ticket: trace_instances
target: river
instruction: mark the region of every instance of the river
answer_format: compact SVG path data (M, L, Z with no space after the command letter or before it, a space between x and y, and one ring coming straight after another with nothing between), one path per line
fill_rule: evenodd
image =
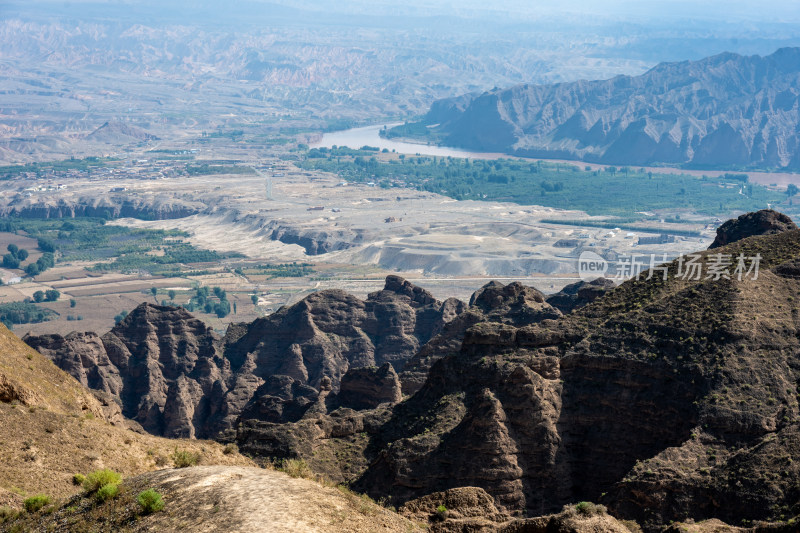
M494 159L503 158L526 159L499 153L474 152L457 148L430 145L392 140L382 138L379 133L384 128L383 124L364 127L360 127L323 134L320 140L310 144L311 148L339 146L345 146L356 149L366 145L403 154L480 159ZM784 188L791 183L800 185L800 174L777 172L762 172L746 171L750 178L750 182L770 187ZM669 167L643 167L649 172L665 174L679 174L699 176L717 176L730 171L698 170L693 170ZM593 170L602 168L607 165L564 160L542 160L557 163L562 163L585 167L589 167ZM390 128L403 123L387 123L385 126Z
M380 136L379 132L383 129L385 125L374 125L333 132L323 134L320 140L309 145L312 148L339 146L345 146L356 149L366 145L403 154L433 156L481 159L495 159L509 156L497 153L491 153L473 152L462 149L385 139ZM390 128L403 123L387 123L386 127Z

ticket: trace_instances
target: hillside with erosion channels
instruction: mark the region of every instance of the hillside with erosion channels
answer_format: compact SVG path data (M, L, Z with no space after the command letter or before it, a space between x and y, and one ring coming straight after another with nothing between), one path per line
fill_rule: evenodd
M174 437L212 437L231 427L243 411L273 422L292 421L301 417L322 391L337 393L350 368L389 365L391 376L402 371L405 364L427 341L441 332L445 324L461 312L465 304L453 298L440 303L431 294L394 275L386 279L385 289L371 294L363 301L340 290L322 290L287 308L253 322L231 325L223 338L182 308L142 304L109 332L101 336L92 332L57 335L27 336L24 340L88 387L111 394L122 407L122 412L153 434Z
M433 531L624 531L638 524L646 531L794 531L800 510L800 306L800 229L781 213L760 210L721 225L713 248L672 261L653 276L630 280L615 288L608 280L576 283L549 297L522 285L491 282L474 294L468 306L453 300L443 302L396 276L387 277L386 287L362 301L340 291L319 291L295 305L249 324L235 324L221 339L182 309L143 305L108 334L32 337L25 339L87 386L103 389L149 431L166 434L212 435L264 463L303 459L316 473L398 507L403 515L429 524Z
M0 532L81 531L133 532L202 531L295 532L390 532L405 533L423 530L422 526L351 492L304 479L293 478L274 469L258 468L234 449L211 441L160 438L144 433L138 424L123 417L117 404L106 394L89 390L24 343L0 323L0 507ZM118 493L104 500L75 483L75 475L107 468L122 475ZM150 514L142 511L136 495L153 488L163 497L164 509ZM189 457L201 464L192 468L178 468L177 457ZM26 499L48 502L41 510L23 510Z
M684 165L695 168L733 168L800 169L800 48L783 48L766 57L725 53L699 60L660 64L640 76L620 76L600 81L582 81L544 85L523 84L435 102L422 122L431 128L426 133L443 144L479 151L508 153L518 156L577 159L592 162L627 165L663 164ZM404 125L403 131L420 131Z
M19 507L26 496L44 492L52 498L68 497L80 490L73 482L73 475L110 467L126 477L173 465L171 457L175 450L196 453L203 464L232 465L253 465L252 461L235 452L225 453L221 444L210 441L159 438L145 433L137 423L124 418L119 407L109 395L87 389L40 354L32 350L0 323L0 458L0 531L4 531L3 524L7 507ZM31 527L16 531L38 531Z
M244 420L236 436L241 448L256 454L305 458L316 468L333 476L335 469L357 489L402 505L432 492L474 486L488 494L498 513L496 520L518 513L534 516L556 511L567 503L583 500L600 501L617 517L636 521L651 532L672 521L716 518L734 524L787 520L798 515L800 438L798 327L800 229L771 234L751 217L743 217L727 231L742 239L698 254L703 268L701 280L680 278L678 260L669 265L668 276L629 281L568 314L518 326L510 320L477 321L431 365L422 388L399 404L364 410L341 408L323 414L320 409L289 425ZM734 274L736 260L730 268L731 279L704 279L720 254L760 258L758 277ZM782 223L772 212L756 217Z

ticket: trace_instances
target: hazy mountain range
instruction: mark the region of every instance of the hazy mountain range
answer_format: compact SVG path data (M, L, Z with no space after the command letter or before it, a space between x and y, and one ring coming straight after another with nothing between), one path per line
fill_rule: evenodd
M640 76L617 76L607 80L581 81L541 85L525 84L436 101L423 121L444 144L483 151L494 151L523 156L580 159L584 161L634 165L659 164L717 167L800 168L800 48L783 48L765 57L724 53L696 61L661 63Z

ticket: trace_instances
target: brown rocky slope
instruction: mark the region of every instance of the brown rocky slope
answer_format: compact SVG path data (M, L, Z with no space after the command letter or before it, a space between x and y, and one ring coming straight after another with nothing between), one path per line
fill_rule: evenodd
M394 275L387 277L385 288L361 300L338 289L316 292L296 304L248 324L234 324L223 339L184 309L142 304L104 336L89 332L60 335L26 336L25 341L90 388L108 392L122 407L123 413L153 434L175 437L213 436L232 427L241 412L257 413L258 418L275 422L298 420L324 389L338 394L340 383L349 369L390 363L394 371L401 371L408 360L449 321L463 310L463 303L453 298L441 303L427 292Z
M747 239L701 254L706 268L718 253L762 257L758 279L678 280L677 261L670 266L670 279L632 280L569 316L519 328L497 323L480 323L469 329L458 354L446 356L432 365L426 384L411 398L395 407L367 445L376 456L354 485L375 495L387 489L397 503L434 491L461 486L477 486L487 490L501 510L539 515L576 500L601 500L618 516L634 519L649 527L685 518L718 518L734 523L798 515L800 442L798 308L800 280L776 274L800 255L800 229Z
M0 325L0 458L0 506L19 506L25 496L41 493L54 497L69 496L81 490L73 484L73 473L86 473L101 468L112 468L127 477L172 464L170 456L177 449L198 453L203 464L249 465L253 463L237 453L223 453L223 446L215 442L195 440L169 440L148 435L123 418L116 403L101 393L94 394Z
M310 410L301 421L287 425L244 421L237 434L240 446L287 456L309 457L312 466L326 472L335 471L374 497L389 496L395 505L454 487L479 487L487 492L501 514L536 516L559 511L566 503L584 500L604 502L615 516L636 521L652 532L671 521L718 518L734 525L763 520L784 520L800 514L800 406L800 306L800 276L796 276L800 245L800 229L775 234L747 237L723 247L699 253L703 267L701 280L678 277L679 260L669 265L668 278L631 280L567 315L524 325L499 320L470 323L461 342L456 334L431 362L426 380L416 393L397 405L368 410ZM758 277L705 278L717 261L730 260L732 274L739 255L761 257Z
M317 471L338 482L355 479L375 457L378 450L368 437L376 434L391 414L390 407L404 394L413 394L424 384L432 365L444 357L459 352L465 332L474 324L491 322L521 326L559 317L561 313L545 302L545 296L535 289L517 283L505 284L490 282L474 294L467 309L445 324L441 333L430 340L406 364L398 377L389 366L353 369L343 378L339 395L329 394L323 387L318 396L309 396L308 401L313 403L295 423L280 423L267 414L272 407L265 402L258 411L245 409L234 432L226 437L235 439L242 451L257 457L304 459Z

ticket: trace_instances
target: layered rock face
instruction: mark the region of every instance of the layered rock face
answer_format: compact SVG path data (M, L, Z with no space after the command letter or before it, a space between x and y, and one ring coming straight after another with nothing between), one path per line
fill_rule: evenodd
M354 375L347 381L352 403L367 402L368 407L400 399L396 372L432 337L441 332L447 322L463 310L464 304L456 299L439 302L427 292L396 276L389 276L384 289L371 294L364 301L338 290L317 292L298 303L252 323L233 325L223 339L183 309L142 304L107 334L79 333L25 337L26 341L88 387L109 393L119 402L125 415L139 422L148 432L173 437L209 437L232 427L243 411L250 418L274 422L298 420L320 397L320 391L338 393L343 378L350 368L381 366L382 372L370 386L368 375ZM364 399L353 398L355 392L363 393Z
M165 307L145 303L140 305L110 331L101 337L93 333L72 333L64 337L58 335L26 336L23 340L88 387L109 393L121 404L124 415L138 422L150 433L172 437L190 437L207 434L208 422L220 409L220 399L214 395L232 375L230 365L222 356L222 339L203 323L181 308Z
M800 474L800 330L799 309L800 281L794 276L800 255L800 229L749 237L712 251L700 252L703 274L699 279L682 275L677 261L671 264L668 278L631 280L562 317L531 290L492 283L475 295L469 308L419 352L434 352L421 388L403 402L360 411L317 403L296 423L244 422L237 435L240 446L254 453L306 458L314 468L377 498L389 496L396 505L461 487L477 487L489 495L498 515L557 513L567 503L585 500L603 503L619 518L634 519L651 532L674 520L716 518L732 523L796 516ZM758 276L707 277L717 253L761 257ZM418 353L401 375L413 369Z
M370 437L371 464L352 485L377 496L389 490L397 503L459 486L477 486L487 491L502 512L523 511L533 516L558 510L565 503L583 500L601 501L619 517L635 519L651 530L674 519L716 517L733 524L746 520L776 519L797 514L800 443L800 350L797 296L800 292L800 280L779 274L800 257L800 229L750 238L701 254L704 267L713 264L716 253L762 257L758 279L681 279L676 261L670 268L670 279L631 280L572 314L523 327L485 321L468 329L459 351L435 362L423 387L411 398L393 408L391 418Z
M494 322L521 326L559 317L561 313L547 302L543 294L531 287L526 287L516 281L506 286L493 280L474 293L466 310L445 325L441 334L435 337L418 351L407 364L401 375L404 394L416 393L427 378L428 372L433 364L445 355L458 353L466 331L472 326L481 322Z
M800 48L783 48L766 57L726 53L696 61L660 64L641 76L622 76L600 81L580 81L550 85L522 85L444 100L434 104L425 120L442 136L446 145L491 152L498 151L523 156L578 159L615 164L688 164L696 166L749 165L770 168L800 168L800 108L797 88L800 77Z
M474 294L467 309L457 315L444 325L441 333L430 340L408 361L398 378L391 366L385 364L380 368L351 369L342 379L339 393L319 398L295 423L283 424L263 416L248 416L248 412L243 413L235 437L242 452L272 458L303 458L315 469L334 481L341 482L355 479L375 457L375 441L368 438L379 433L391 413L390 408L401 398L400 393L408 395L417 392L425 383L432 365L445 356L458 353L466 331L473 325L484 322L494 322L500 324L526 325L560 317L561 313L546 303L544 295L535 289L516 283L505 285L494 281L487 284ZM425 414L434 417L445 415Z

